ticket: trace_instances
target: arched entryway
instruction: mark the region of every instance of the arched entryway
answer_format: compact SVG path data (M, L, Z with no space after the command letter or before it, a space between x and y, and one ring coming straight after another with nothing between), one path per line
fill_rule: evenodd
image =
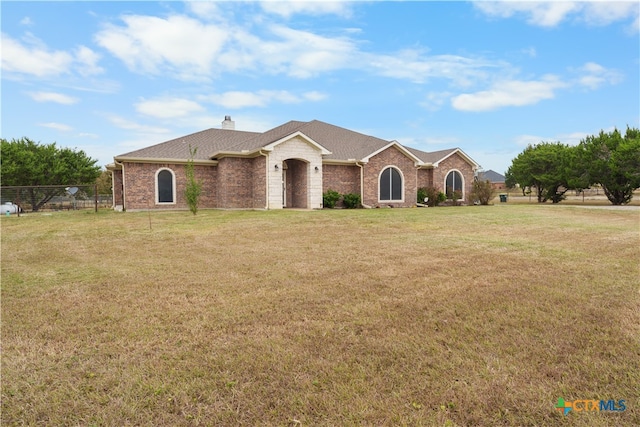
M308 208L308 175L309 163L298 159L288 159L283 162L283 207L288 208Z

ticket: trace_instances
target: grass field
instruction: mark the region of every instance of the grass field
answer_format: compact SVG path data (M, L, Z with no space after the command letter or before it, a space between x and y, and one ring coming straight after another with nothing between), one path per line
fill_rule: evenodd
M317 425L534 426L630 426L640 424L640 211L500 204L495 206L410 209L295 211L202 211L195 217L186 212L145 213L75 212L2 217L2 416L2 425L158 426L163 425ZM625 412L571 412L565 416L553 408L559 399L626 400Z

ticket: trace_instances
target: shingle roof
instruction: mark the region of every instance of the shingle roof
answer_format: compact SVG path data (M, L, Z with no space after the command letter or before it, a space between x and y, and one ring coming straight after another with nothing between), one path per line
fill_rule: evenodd
M234 153L243 154L247 152L254 152L299 131L331 152L323 158L329 160L360 160L368 156L391 143L390 141L367 135L317 120L308 122L291 121L262 133L217 129L213 128L174 139L135 151L116 156L115 160L128 159L152 159L185 160L190 158L189 147L198 148L194 160L209 160L218 153ZM451 149L432 152L426 152L408 147L404 147L410 152L425 163L435 163L449 155L457 149Z
M158 159L170 159L185 160L190 158L189 147L198 148L193 160L209 160L212 154L218 151L226 149L248 139L255 137L260 133L218 129L213 128L174 139L158 144L116 156L116 160L123 158Z
M491 182L505 182L505 176L496 172L492 170L488 170L478 173L479 180L480 179L484 181L484 180L488 180Z
M347 160L352 159L359 160L390 143L390 141L385 140L353 131L323 122L316 120L307 123L299 129L303 133L333 153L326 156L325 159L340 160Z
M457 148L443 150L432 152L426 152L409 147L405 147L412 153L426 163L435 163L441 160L457 150Z

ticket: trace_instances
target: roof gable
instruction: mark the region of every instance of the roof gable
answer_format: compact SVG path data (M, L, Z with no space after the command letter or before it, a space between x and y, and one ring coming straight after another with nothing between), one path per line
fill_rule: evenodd
M317 142L310 138L300 131L297 131L294 133L286 136L263 147L263 149L269 151L273 150L273 148L282 143L292 139L296 137L299 137L303 139L308 143L316 148L320 151L322 155L330 155L331 151L327 150L326 148L319 144Z
M414 161L416 165L421 165L423 164L422 160L417 157L413 153L403 146L394 140L385 146L375 151L362 159L363 162L368 162L370 158L386 150L391 147L395 147L405 155Z
M459 148L454 148L456 149L451 150L451 152L435 162L433 162L434 167L438 167L439 163L456 154L460 155L463 159L464 160L471 165L474 169L477 169L481 166L477 163L470 157Z

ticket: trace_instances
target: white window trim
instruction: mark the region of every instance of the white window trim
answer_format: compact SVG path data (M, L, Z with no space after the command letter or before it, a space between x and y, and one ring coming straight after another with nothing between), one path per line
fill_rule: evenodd
M444 177L443 187L446 194L446 186L447 178L451 172L458 172L461 178L462 182L462 196L460 200L466 200L465 187L465 180L464 175L460 170L456 169L450 169Z
M394 165L387 165L381 169L378 176L377 180L378 192L378 202L391 203L404 203L405 187L405 179L404 175L402 171L398 166ZM392 168L396 169L399 173L401 178L401 199L397 200L392 199L390 200L385 200L381 199L381 187L380 183L381 179L381 176L384 171L388 169L388 168ZM390 195L392 192L390 188Z
M177 197L176 188L176 178L175 173L172 169L164 167L165 168L160 168L156 171L155 176L154 182L155 186L155 205L175 205ZM165 170L170 172L172 176L172 188L173 202L160 202L159 199L158 176L160 172L165 171Z

